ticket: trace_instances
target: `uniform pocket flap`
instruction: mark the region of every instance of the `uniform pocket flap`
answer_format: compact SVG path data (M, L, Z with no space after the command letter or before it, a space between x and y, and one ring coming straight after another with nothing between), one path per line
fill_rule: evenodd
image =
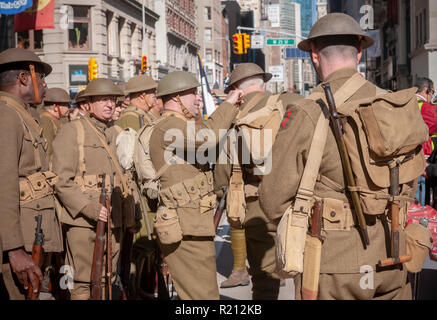
M26 177L29 181L33 190L38 191L39 191L43 190L46 186L47 185L45 177L42 173L37 173L39 174L34 174L30 176Z
M343 201L335 199L330 198L326 198L324 199L323 200L323 218L327 220L332 223L336 223L341 221L343 216L344 216L344 206Z

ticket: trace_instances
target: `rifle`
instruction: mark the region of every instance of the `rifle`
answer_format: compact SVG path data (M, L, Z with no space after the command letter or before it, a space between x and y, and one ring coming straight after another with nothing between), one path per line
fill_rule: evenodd
M351 165L347 149L343 135L343 129L340 120L340 116L338 115L333 95L329 83L324 83L321 85L324 90L329 107L330 119L333 126L335 138L338 146L342 164L346 177L348 187L356 187L356 184ZM368 235L366 222L364 216L358 192L354 190L355 191L349 191L352 201L355 210L354 210L358 224L359 230L363 244L365 250L370 243ZM326 104L320 99L317 101L326 107Z
M217 208L214 215L214 223L215 231L217 231L217 229L224 211L226 206L226 198L228 189L226 186L222 186L223 194L223 195Z
M383 259L378 262L379 266L383 267L397 264L407 262L411 260L411 255L407 254L403 256L399 256L399 203L395 199L399 194L399 168L400 160L395 161L393 160L389 163L390 171L390 186L389 190L390 194L390 198L389 203L390 203L391 223L391 257L389 258Z
M42 218L42 214L38 212L38 216L34 218L37 222L37 226L35 230L35 238L34 243L32 249L32 259L35 264L39 267L41 266L41 262L43 251L42 246L44 242L44 237L43 232L41 228ZM35 277L36 285L37 283L38 292L33 292L33 288L31 284L29 285L27 293L27 298L33 300L37 300L39 296L40 284L38 277Z
M141 114L139 116L139 122L140 130L143 126L144 128L144 116L145 115Z
M103 267L103 260L105 240L105 222L98 220L97 224L96 233L96 237L94 247L93 259L91 273L91 300L101 300L101 296L102 292L101 284ZM106 173L99 176L102 177L102 183L101 188L102 188L99 200L100 204L101 204L107 208L109 207L109 200L107 196L107 191L105 187L105 183Z
M111 215L109 199L107 196L106 199L105 205L108 210L107 227L107 255L106 253L107 261L107 289L108 300L112 300L112 284L111 280L112 276L112 234L111 229L112 225L111 220ZM110 182L111 192L113 191L114 185L114 177L112 174L110 177Z
M317 300L318 296L318 289L320 269L322 243L324 238L321 234L323 214L321 201L316 201L314 205L310 229L306 237L304 260L304 267L302 283L302 300Z

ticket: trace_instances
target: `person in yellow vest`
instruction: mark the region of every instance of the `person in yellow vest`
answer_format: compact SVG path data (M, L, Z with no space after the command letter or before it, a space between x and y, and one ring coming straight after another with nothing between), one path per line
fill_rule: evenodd
M68 94L64 89L60 88L51 88L47 90L44 100L44 111L40 115L40 123L43 130L43 135L46 140L48 144L48 148L47 152L50 157L53 152L52 143L59 129L62 125L61 119L66 119L68 118L70 103L70 98Z
M0 281L0 292L6 290L11 300L24 300L28 288L32 286L34 293L39 294L36 279L43 280L43 273L52 252L62 252L63 248L60 226L55 210L54 192L53 187L56 177L49 169L49 158L46 152L46 146L39 123L39 117L36 107L43 100L46 89L45 76L51 73L52 67L48 64L41 61L39 57L30 51L18 47L0 52L0 125L2 132L0 139L0 147L2 151L0 174L2 181L0 185L0 201L2 208L0 212L0 223L1 247L3 251L2 264L3 281ZM32 247L35 240L36 218L41 215L44 236L42 262L41 267L32 260Z
M426 160L430 157L434 149L437 142L437 105L433 104L432 101L435 92L434 89L434 84L431 79L424 77L418 77L415 83L415 87L417 87L417 92L416 94L420 111L421 111L422 117L429 129L429 138L427 142L423 144L423 148ZM430 194L429 196L430 182L426 183L425 178L427 176L426 171L418 180L418 184L416 194L416 199L423 205L430 202Z

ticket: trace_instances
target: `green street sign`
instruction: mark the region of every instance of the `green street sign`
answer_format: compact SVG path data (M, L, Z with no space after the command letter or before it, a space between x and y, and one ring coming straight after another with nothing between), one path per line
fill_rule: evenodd
M294 39L280 38L269 38L266 40L266 44L269 45L275 46L284 45L294 45L295 41Z

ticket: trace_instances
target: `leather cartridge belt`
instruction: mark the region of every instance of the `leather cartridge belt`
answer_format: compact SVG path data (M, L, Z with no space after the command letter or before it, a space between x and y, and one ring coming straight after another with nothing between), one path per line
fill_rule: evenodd
M78 184L84 192L91 191L95 192L96 191L100 192L100 191L102 187L102 179L103 178L98 175L86 175L82 176L77 176L74 178L74 182ZM122 179L119 175L115 175L113 183L114 183L113 187L119 187L122 191ZM105 179L105 187L109 193L110 191L111 193L111 182L109 176L107 175Z
M327 231L330 230L342 230L347 231L352 229L355 225L355 214L349 202L345 202L341 200L330 198L322 198L323 206L322 212L323 218L323 223L322 228ZM372 215L364 214L364 217L367 225L372 225L376 223L377 219L387 218L388 221L390 221L387 216L388 210L387 208L384 213ZM399 225L403 226L405 222L407 207L403 208L401 206L399 213Z
M22 177L19 179L20 203L25 203L43 198L49 195L54 194L54 189L53 187L56 183L58 179L57 175L51 171L46 171L44 172L37 172L33 174L26 177Z
M168 208L174 208L187 206L191 203L200 199L213 191L213 174L211 170L206 172L202 172L198 174L193 178L182 181L160 191L159 192L160 201Z

